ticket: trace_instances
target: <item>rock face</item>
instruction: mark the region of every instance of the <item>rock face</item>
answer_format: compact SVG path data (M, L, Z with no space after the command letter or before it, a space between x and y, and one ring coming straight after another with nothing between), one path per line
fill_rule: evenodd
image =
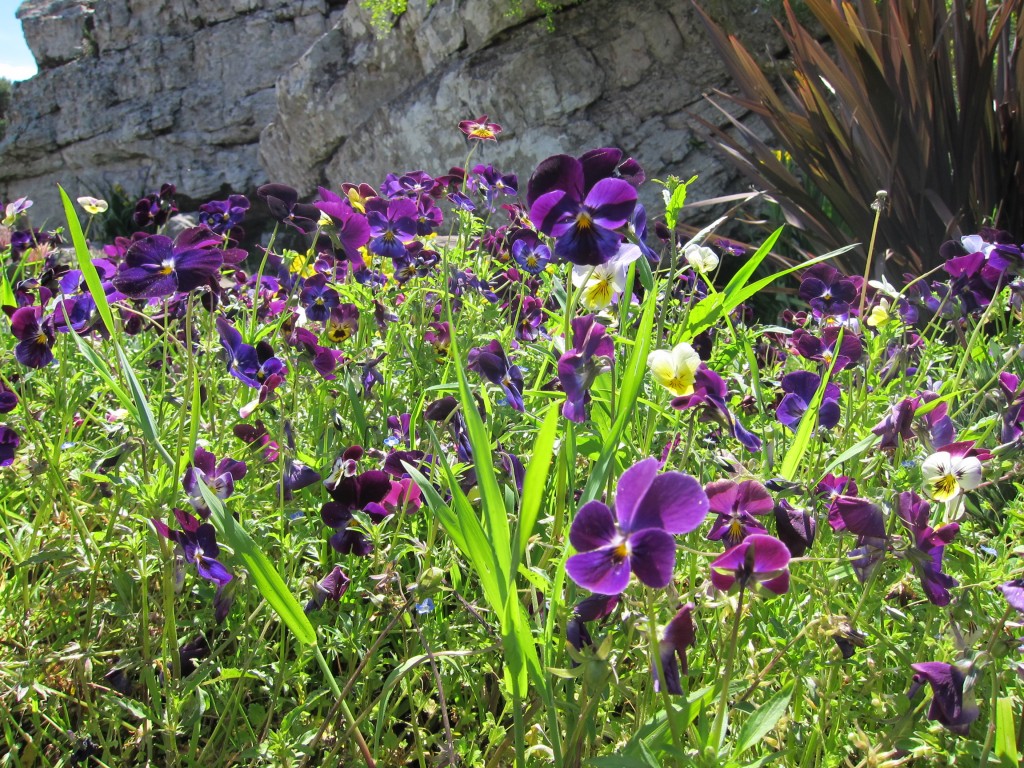
M688 2L681 0L584 0L558 11L551 32L541 14L528 6L516 17L501 0L413 0L389 36L375 37L367 13L353 0L225 0L211 4L174 0L27 0L18 11L41 73L15 86L8 133L0 144L0 198L29 195L39 211L57 217L56 184L61 182L71 193L101 195L117 182L133 195L172 181L188 199L204 200L234 191L252 193L256 185L270 180L292 184L304 194L348 180L379 182L387 172L423 169L437 175L465 162L469 148L456 126L458 121L485 113L505 127L499 143L479 147L472 159L526 175L546 155L614 144L641 161L650 177L701 175L699 197L717 194L731 178L694 132L687 113L714 115L701 95L727 81ZM755 48L774 38L769 12L750 0L720 0L705 4Z

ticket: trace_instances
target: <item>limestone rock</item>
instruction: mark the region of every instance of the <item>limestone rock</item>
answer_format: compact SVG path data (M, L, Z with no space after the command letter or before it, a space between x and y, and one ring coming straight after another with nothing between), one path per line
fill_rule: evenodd
M470 149L456 125L485 113L505 127L499 142L478 147L471 159L520 173L522 185L538 161L551 154L615 144L640 161L650 177L701 175L697 196L717 195L734 176L700 143L687 114L716 115L701 96L727 80L689 3L682 0L570 0L555 14L553 31L529 0L520 16L507 13L508 3L495 0L412 0L392 33L378 38L356 0L226 0L214 3L165 0L27 0L18 12L42 70L36 77L15 85L7 135L0 142L0 198L31 196L35 225L60 223L57 182L73 194L105 195L115 183L137 195L174 182L182 196L196 202L235 192L252 193L267 180L288 183L310 196L319 184L335 187L346 180L380 182L387 172L422 169L437 175L465 162ZM758 0L705 0L757 49L776 38L770 17ZM657 187L647 184L647 202L656 202Z

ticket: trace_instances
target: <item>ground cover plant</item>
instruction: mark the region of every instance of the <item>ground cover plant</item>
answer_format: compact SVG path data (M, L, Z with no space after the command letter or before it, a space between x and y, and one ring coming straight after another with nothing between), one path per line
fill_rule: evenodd
M171 184L137 201L130 234L100 243L105 202L64 196L68 224L59 233L32 228L30 200L13 200L4 208L0 405L0 720L5 746L0 765L283 765L666 766L1018 764L1021 688L1019 640L1024 605L1018 489L1024 423L1021 246L1006 233L987 229L944 245L934 273L868 282L834 268L835 251L771 275L768 256L788 236L780 229L749 250L716 236L721 220L692 238L679 237L690 182L646 180L641 165L611 147L545 159L526 181L482 160L501 127L484 117L462 122L469 154L463 168L407 172L321 191L311 204L282 184L208 203L181 225ZM242 230L257 209L278 220L267 247L241 248ZM747 303L769 289L794 287L777 317L754 317ZM650 222L636 195L642 183L664 187L666 217Z

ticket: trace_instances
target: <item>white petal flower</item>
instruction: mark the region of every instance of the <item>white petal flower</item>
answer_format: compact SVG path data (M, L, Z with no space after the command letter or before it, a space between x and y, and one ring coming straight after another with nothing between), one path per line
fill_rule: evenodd
M690 344L682 343L670 350L654 350L649 354L647 363L656 381L677 397L693 394L695 375L701 362L700 357Z
M931 497L939 501L949 501L964 492L978 487L982 480L982 466L980 460L973 456L953 455L946 451L939 451L928 457L922 464L922 473L924 480L924 490Z
M719 264L719 258L710 247L688 244L684 250L684 257L690 266L697 271L703 274L709 274L715 270Z
M105 212L108 208L108 204L106 200L88 196L77 197L77 201L84 210L91 215L96 215Z

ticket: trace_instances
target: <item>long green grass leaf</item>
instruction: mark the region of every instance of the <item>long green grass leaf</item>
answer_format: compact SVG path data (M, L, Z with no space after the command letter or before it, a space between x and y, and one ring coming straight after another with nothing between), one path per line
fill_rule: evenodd
M107 329L111 334L115 334L115 327L109 304L98 273L92 261L80 222L72 202L64 189L58 186L74 248L78 267L82 272L97 310Z
M547 488L550 469L554 455L554 444L557 436L560 417L560 409L557 403L550 406L547 415L534 441L530 461L524 478L517 534L517 545L513 564L518 570L518 564L525 552L530 537L533 533Z
M148 441L158 452L161 457L173 472L177 468L177 462L166 449L161 442L158 428L153 414L141 385L124 353L120 347L116 347L123 374L127 380L135 403L135 411L132 415Z
M210 517L225 543L233 550L235 557L243 563L256 587L299 642L308 645L317 645L316 633L302 607L294 597L272 563L244 529L226 509L221 501L202 481L198 486L211 513Z

